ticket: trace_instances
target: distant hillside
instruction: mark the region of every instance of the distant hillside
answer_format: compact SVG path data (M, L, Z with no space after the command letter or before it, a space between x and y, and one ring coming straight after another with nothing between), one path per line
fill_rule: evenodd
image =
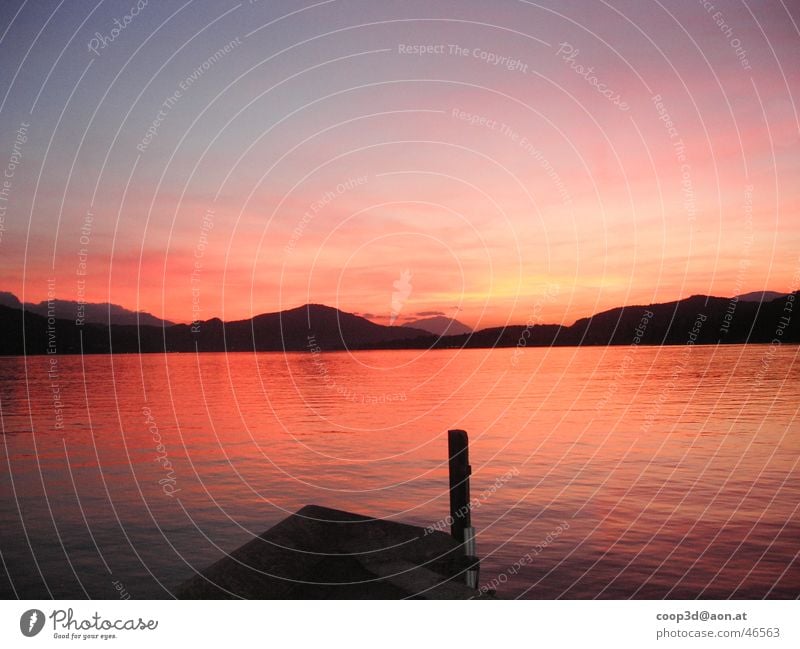
M800 292L795 292L793 300L787 296L765 303L736 301L728 298L695 296L679 301L650 305L619 307L578 320L572 326L542 325L527 327L519 325L485 329L467 335L423 338L390 345L394 348L407 347L467 348L602 345L664 345L736 343L769 343L775 339L788 343L800 343ZM798 310L793 318L792 309Z
M434 316L426 318L411 321L406 323L405 326L420 329L439 336L468 334L472 332L471 328L457 320L443 316Z
M428 332L405 327L378 325L363 318L321 305L308 305L291 310L261 315L251 319L223 323L219 318L201 322L196 326L180 324L165 327L157 326L111 325L86 324L78 327L73 320L57 320L53 332L49 331L46 318L27 311L0 306L0 355L42 354L47 352L48 341L54 340L58 353L80 353L82 336L84 353L186 352L261 351L308 351L312 349L330 350L377 348L394 341L429 336Z
M12 308L22 308L22 305L18 298L12 293L5 291L0 291L0 306L6 306Z
M788 297L782 297L766 303L736 301L729 298L696 296L673 302L644 306L617 308L577 321L569 330L569 337L582 344L629 344L636 336L642 344L685 344L689 342L700 344L733 343L768 343L777 337L784 342L800 342L800 305L797 316L784 323L783 318L792 314L785 311L788 303L790 310L798 300L795 293L795 298L787 303Z
M147 312L140 312L132 311L120 305L108 303L88 303L81 305L76 301L68 300L53 300L55 318L67 320L76 319L80 305L81 306L85 323L124 325L170 326L175 323L158 318ZM36 303L25 302L24 307L26 311L47 317L49 308L47 300ZM23 305L15 295L9 292L0 292L0 305L15 308L23 308Z
M737 300L744 302L768 302L777 299L783 298L787 296L787 294L773 291L756 291L737 296Z
M49 339L54 340L58 353L79 353L82 333L84 353L105 353L223 351L296 351L360 349L464 348L599 345L666 345L734 343L769 343L776 340L786 343L800 343L800 291L765 303L740 301L727 298L696 296L669 303L615 308L577 321L569 327L555 325L513 326L486 329L458 335L438 336L417 328L379 325L364 318L322 305L309 305L277 313L263 314L250 319L224 323L216 318L197 325L148 326L87 324L78 327L73 320L57 320L53 331L48 331L47 318L16 308L0 306L0 355L46 354Z
M427 332L407 327L379 325L364 318L323 305L307 305L281 312L258 315L251 319L223 323L219 318L201 323L194 333L191 325L176 325L166 330L167 344L171 351L194 351L196 342L204 351L281 351L305 351L314 346L327 350L374 348L390 342L429 335Z

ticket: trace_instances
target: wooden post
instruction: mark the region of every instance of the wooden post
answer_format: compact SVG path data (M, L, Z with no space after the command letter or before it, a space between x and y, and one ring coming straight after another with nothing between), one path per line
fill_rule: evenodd
M462 430L449 430L448 435L449 469L450 501L450 515L452 519L451 534L457 541L464 543L464 529L471 526L470 499L469 479L471 472L468 454L468 437L466 432Z
M479 559L477 558L475 532L471 522L470 483L471 468L469 464L468 445L468 434L462 430L449 430L448 436L450 500L451 534L458 542L463 544L464 550L463 562L465 583L472 589L478 588L479 570Z

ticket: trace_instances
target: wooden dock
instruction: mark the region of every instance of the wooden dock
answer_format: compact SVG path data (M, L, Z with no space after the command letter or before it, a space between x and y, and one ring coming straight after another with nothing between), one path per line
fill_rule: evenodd
M469 486L471 471L468 459L468 435L462 429L448 432L451 534L415 526L312 505L306 506L180 585L175 594L180 599L212 599L235 598L258 599L471 599L478 597L478 561L475 548L475 531L471 524Z
M373 518L313 505L308 505L182 584L175 594L180 599L226 599L231 598L264 599L477 599L478 592L465 584L465 574L471 563L464 555L463 546L450 535L410 525Z

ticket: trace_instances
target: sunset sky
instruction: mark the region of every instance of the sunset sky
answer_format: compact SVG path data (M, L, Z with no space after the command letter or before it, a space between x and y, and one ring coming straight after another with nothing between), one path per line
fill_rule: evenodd
M0 287L34 303L46 298L51 277L59 299L117 303L176 321L221 317L230 321L315 301L387 322L396 300L400 322L419 313L445 312L476 328L530 319L568 323L612 306L668 301L699 293L725 296L763 289L789 291L800 267L800 122L797 109L800 8L789 2L645 2L509 1L145 2L122 0L98 3L4 2L0 20L0 166ZM409 271L407 287L396 296L403 271Z

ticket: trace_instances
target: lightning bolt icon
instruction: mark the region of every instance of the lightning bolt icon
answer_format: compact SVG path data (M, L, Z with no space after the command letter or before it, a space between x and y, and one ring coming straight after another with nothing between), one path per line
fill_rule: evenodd
M32 630L38 619L38 616L36 612L34 612L36 611L32 612L29 621L29 631L33 631Z

